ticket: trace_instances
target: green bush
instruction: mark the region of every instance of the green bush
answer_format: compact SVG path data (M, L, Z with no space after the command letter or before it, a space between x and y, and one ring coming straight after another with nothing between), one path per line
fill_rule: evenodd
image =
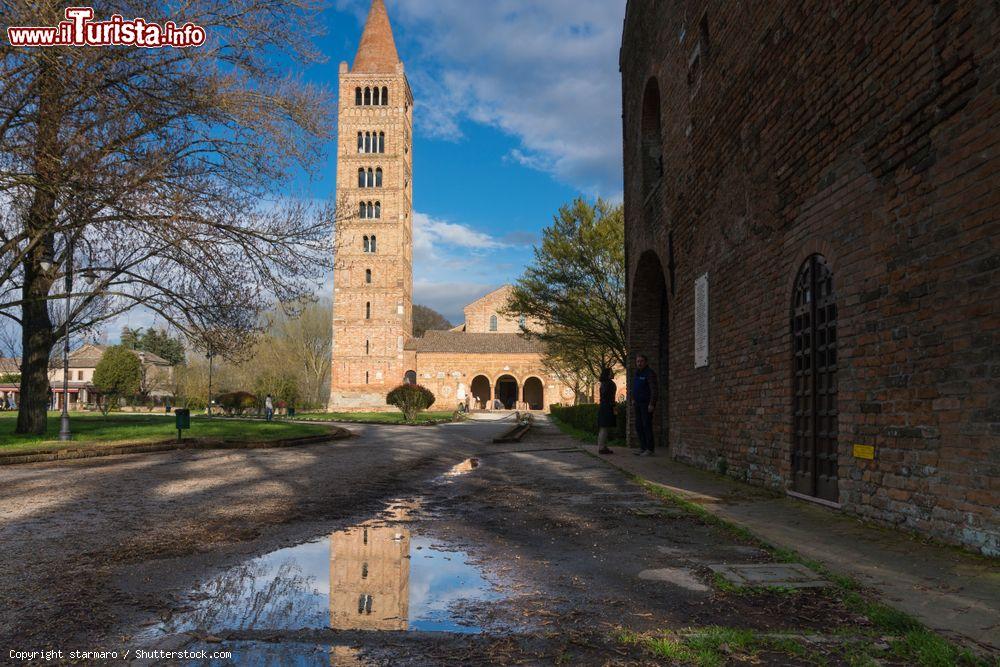
M224 409L227 415L232 415L243 416L248 410L252 411L256 409L258 405L258 400L255 395L247 392L233 392L219 395L216 399L217 404Z
M101 408L105 416L114 407L118 406L123 398L130 398L135 396L140 392L142 376L142 368L138 356L132 351L120 345L106 349L96 367L93 378L93 383L96 389L102 394L104 398Z
M412 384L403 384L390 391L386 400L387 404L397 407L403 414L406 422L414 422L417 414L431 407L435 401L435 396L430 390L420 385Z
M598 433L598 414L599 408L598 404L585 404L574 406L566 406L554 405L550 406L551 416L561 422L581 431L595 435ZM627 431L627 403L622 402L617 404L617 425L610 435L613 440L625 440Z

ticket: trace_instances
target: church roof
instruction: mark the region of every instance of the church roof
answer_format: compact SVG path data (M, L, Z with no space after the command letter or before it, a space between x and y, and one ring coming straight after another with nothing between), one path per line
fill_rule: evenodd
M373 0L355 60L352 72L396 74L397 66L400 62L384 0Z
M409 351L428 353L494 354L538 354L542 352L542 345L536 341L528 339L520 334L472 333L449 331L427 331L423 337L410 340L404 348Z

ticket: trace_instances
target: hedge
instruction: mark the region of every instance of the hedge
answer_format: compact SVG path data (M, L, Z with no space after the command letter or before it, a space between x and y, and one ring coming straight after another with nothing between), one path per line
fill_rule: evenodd
M598 432L597 417L599 408L598 404L584 404L570 407L557 405L550 406L551 416L556 419L572 427L596 436ZM627 407L625 402L620 402L617 407L617 427L611 431L611 440L626 440L627 424Z

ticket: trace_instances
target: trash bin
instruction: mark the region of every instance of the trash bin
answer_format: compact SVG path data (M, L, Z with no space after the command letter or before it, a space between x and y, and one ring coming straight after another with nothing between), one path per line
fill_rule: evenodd
M178 431L178 442L182 441L182 431L191 429L191 413L189 409L175 409L174 411L176 423L176 427Z
M287 408L287 415L290 419L295 417L295 409L294 407L291 407Z

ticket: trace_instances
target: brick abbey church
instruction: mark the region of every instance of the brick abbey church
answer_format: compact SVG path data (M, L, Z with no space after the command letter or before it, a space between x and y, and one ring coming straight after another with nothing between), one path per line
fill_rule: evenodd
M818 0L736 2L629 0L620 60L624 107L625 200L631 351L648 353L667 395L655 417L661 443L674 458L874 520L1000 556L1000 95L1000 18L996 1L832 3Z
M386 393L405 381L416 382L430 389L437 397L436 409L454 409L461 401L483 408L546 410L550 404L572 402L575 392L543 368L540 346L519 334L521 323L501 314L509 288L500 288L465 308L466 323L450 331L433 331L418 339L412 337L413 241L413 96L395 45L391 25L383 0L373 1L353 65L340 64L337 166L337 202L348 202L352 215L339 223L338 256L334 272L333 357L330 409L337 410L386 409Z

